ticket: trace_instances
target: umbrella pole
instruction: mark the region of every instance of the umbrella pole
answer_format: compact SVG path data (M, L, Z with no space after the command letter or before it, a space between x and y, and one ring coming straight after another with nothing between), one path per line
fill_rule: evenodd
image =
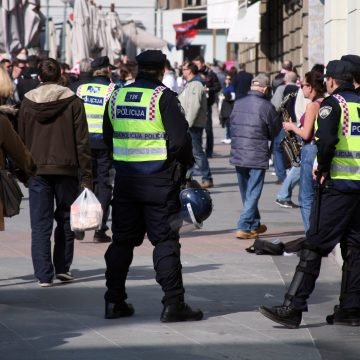
M46 17L45 34L45 38L44 49L47 53L49 50L49 0L46 0Z

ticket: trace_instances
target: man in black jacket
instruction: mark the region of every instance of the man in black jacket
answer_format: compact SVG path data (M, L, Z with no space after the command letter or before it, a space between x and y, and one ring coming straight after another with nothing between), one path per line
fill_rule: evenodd
M161 81L164 73L166 56L160 50L147 50L136 57L139 68L139 72L134 83L114 91L105 110L103 129L104 139L113 153L113 163L116 170L112 208L112 223L113 241L105 255L107 269L106 273L105 318L116 318L133 315L134 311L132 305L125 302L127 296L125 286L128 271L132 261L134 248L141 245L146 234L154 247L153 258L156 280L161 285L164 295L162 302L164 306L160 320L166 322L201 320L204 314L199 310L193 310L184 301L184 290L181 268L179 234L180 224L176 219L180 210L179 192L183 176L182 169L190 168L193 164L191 139L188 133L188 125L175 93L164 86Z
M233 83L235 90L235 98L236 100L247 95L247 94L250 89L253 76L251 73L246 72L246 66L244 63L240 63L239 66L239 70L237 74L236 74L234 78Z

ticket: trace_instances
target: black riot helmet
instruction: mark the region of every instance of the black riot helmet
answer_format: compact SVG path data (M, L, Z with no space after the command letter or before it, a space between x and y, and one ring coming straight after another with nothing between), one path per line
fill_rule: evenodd
M180 192L181 211L184 221L194 224L196 228L201 228L204 221L211 215L213 207L212 200L210 194L206 189L198 188L186 188Z

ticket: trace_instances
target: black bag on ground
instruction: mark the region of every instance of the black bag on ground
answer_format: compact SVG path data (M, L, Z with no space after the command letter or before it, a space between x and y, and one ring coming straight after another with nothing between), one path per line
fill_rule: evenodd
M258 255L282 255L284 251L284 244L278 240L275 240L271 242L266 240L256 239L253 245L246 249L245 250L251 253L254 253Z
M20 213L20 206L23 195L19 186L14 176L7 170L2 169L4 170L0 170L0 194L3 205L3 209L4 217L11 217Z
M286 242L284 245L284 251L288 253L293 253L297 252L301 250L306 239L306 237L301 237L294 240Z

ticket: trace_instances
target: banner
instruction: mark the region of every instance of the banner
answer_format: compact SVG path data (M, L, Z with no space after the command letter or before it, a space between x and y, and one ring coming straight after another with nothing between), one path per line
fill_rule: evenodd
M239 5L239 0L207 0L207 29L229 29L234 21L236 19Z
M190 44L197 34L198 33L198 29L196 29L198 22L203 18L199 17L179 24L174 24L173 26L176 32L176 47L177 49L181 49Z

